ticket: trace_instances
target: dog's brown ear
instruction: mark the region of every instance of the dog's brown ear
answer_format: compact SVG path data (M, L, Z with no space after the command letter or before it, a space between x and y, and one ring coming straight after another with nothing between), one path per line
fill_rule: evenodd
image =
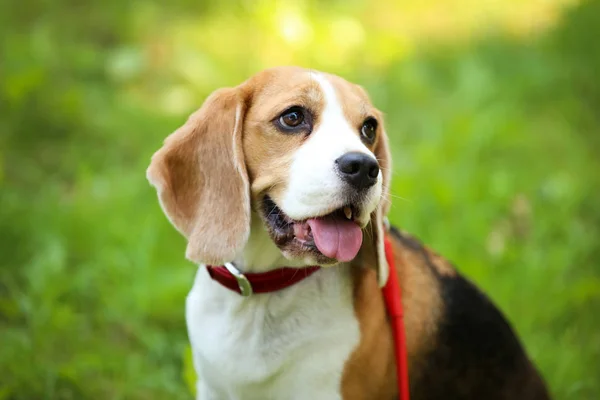
M248 178L243 155L242 138L243 121L246 107L242 93L237 88L217 90L208 97L201 108L189 117L186 123L167 138L162 148L155 153L147 170L147 178L157 190L160 203L164 212L172 223L188 240L186 257L194 262L218 265L233 260L248 238L250 227L250 199Z
M389 276L389 267L387 263L385 254L384 237L387 230L387 214L391 206L390 194L390 190L392 170L392 165L388 139L382 123L382 132L379 138L374 152L379 164L382 174L383 179L382 184L382 194L380 203L374 214L372 219L377 260L378 281L381 288L385 285Z
M382 216L385 217L389 211L391 205L390 196L390 189L392 174L392 163L387 134L383 126L383 121L382 124L382 130L381 134L378 138L374 152L382 172L383 181L382 182L383 186L382 195L380 206L382 209ZM379 120L382 120L381 116Z
M374 153L378 161L383 176L381 200L377 208L371 215L371 219L367 229L366 236L368 240L363 246L359 255L359 260L362 265L376 266L378 274L378 281L381 288L386 284L389 274L389 268L386 260L385 253L384 237L386 230L386 217L391 204L389 192L390 188L392 167L391 163L391 159L387 136L383 128L381 134L378 138Z

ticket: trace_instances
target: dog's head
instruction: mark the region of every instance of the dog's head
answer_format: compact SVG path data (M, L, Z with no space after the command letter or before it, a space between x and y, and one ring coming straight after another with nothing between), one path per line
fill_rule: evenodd
M383 253L382 220L389 202L387 198L391 167L381 113L375 109L363 89L336 76L294 67L280 67L261 72L235 88L228 88L215 91L184 125L167 138L163 146L153 157L147 172L148 179L157 189L162 208L172 223L188 240L187 257L194 262L218 265L235 259L247 242L250 232L252 213L258 214L271 238L286 258L312 264L327 265L359 259L378 267L380 283L387 281L387 267Z

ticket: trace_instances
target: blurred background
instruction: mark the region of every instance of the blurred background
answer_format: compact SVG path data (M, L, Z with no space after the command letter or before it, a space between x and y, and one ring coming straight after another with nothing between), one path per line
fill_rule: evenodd
M184 302L196 268L184 259L184 240L168 223L144 174L151 155L213 89L237 84L262 68L292 63L336 73L367 88L376 106L385 112L394 158L392 222L418 236L453 261L463 273L484 288L514 324L557 399L600 399L600 22L600 1L547 0L295 1L220 1L15 0L0 4L0 399L191 399L193 377L184 322Z

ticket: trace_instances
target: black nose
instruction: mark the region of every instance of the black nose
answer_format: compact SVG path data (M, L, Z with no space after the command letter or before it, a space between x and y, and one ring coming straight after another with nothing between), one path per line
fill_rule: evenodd
M337 159L335 162L341 177L348 183L357 189L364 189L372 186L376 183L379 172L379 167L376 159L366 154L358 152L351 152L345 154Z

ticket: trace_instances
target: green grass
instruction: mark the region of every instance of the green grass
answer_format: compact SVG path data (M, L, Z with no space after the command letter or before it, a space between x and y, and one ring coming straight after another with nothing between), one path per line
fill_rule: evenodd
M185 120L188 110L171 116L128 95L127 86L108 74L97 57L111 57L118 46L135 48L135 36L125 9L95 4L94 39L73 34L85 23L72 18L42 21L47 26L26 36L10 31L2 52L0 116L0 399L137 399L190 398L184 304L196 268L184 260L184 242L161 213L154 192L143 175L152 152L159 148L163 138ZM600 48L584 38L597 36L600 17L597 1L574 11L557 31L531 43L518 43L498 36L467 47L432 47L377 71L357 67L344 75L366 87L376 105L386 113L394 160L392 221L443 253L490 295L512 322L558 399L594 399L600 397L600 193L599 86ZM152 73L140 85L152 88L167 77ZM206 89L193 94L196 105L209 93ZM14 25L29 17L14 11Z

